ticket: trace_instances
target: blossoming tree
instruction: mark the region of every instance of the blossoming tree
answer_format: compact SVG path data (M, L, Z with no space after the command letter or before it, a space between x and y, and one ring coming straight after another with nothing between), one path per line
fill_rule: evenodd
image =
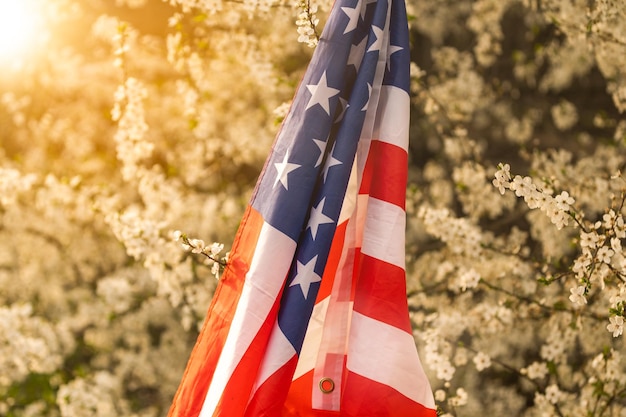
M0 36L14 42L0 41L0 307L0 414L10 416L165 416L207 307L245 204L323 26L330 2L266 0L24 0L1 12ZM408 295L418 345L443 415L618 416L626 409L626 369L623 333L626 301L626 175L626 2L607 0L408 0L412 47L412 109L407 243Z

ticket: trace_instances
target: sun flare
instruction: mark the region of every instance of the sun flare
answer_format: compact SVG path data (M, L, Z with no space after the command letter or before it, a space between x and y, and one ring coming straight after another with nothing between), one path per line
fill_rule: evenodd
M0 61L5 62L18 59L26 55L35 45L37 37L39 22L40 20L32 1L24 0L0 0Z

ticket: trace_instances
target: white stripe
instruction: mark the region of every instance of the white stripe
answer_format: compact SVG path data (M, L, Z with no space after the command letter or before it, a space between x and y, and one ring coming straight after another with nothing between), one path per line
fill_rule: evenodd
M226 341L214 373L212 381L204 401L200 416L205 417L212 416L222 395L227 382L264 322L282 288L296 248L296 243L290 238L268 224L263 223L249 271L246 275L241 294Z
M428 380L422 367L412 335L397 328L353 311L347 367L350 371L369 379L391 387L405 396L429 408L435 407L432 391Z
M374 138L387 143L393 144L406 150L408 149L409 133L410 107L410 98L407 92L400 88L390 85L383 85L380 97L380 102L374 128Z
M400 267L404 269L405 265L405 232L406 218L405 211L401 208L393 204L369 196L368 200L361 252L375 258Z
M327 297L315 305L309 323L295 372L293 378L294 381L314 368L317 358L325 320L330 297Z
M279 369L287 363L297 353L278 325L277 320L274 325L260 370L252 390L250 398L252 398L254 394L261 385Z
M361 157L359 154L359 149L361 149L363 143L361 140L358 145L357 152L352 168L346 191L342 204L341 210L337 224L341 224L346 221L352 216L357 203L356 200L357 198L361 180L363 168L358 165Z

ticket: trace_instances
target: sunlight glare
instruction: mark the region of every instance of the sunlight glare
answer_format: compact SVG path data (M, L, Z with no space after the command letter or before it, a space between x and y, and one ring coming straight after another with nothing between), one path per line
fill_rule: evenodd
M29 50L35 47L37 36L39 17L32 2L27 0L0 0L0 62L4 63L19 60L28 54Z

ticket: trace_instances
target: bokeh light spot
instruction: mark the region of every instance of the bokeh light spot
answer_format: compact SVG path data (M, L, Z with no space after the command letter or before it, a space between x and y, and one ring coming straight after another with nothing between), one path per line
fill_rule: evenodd
M42 22L33 2L26 0L0 0L0 62L7 63L19 61L29 54L36 45L36 41L38 33L38 27Z

